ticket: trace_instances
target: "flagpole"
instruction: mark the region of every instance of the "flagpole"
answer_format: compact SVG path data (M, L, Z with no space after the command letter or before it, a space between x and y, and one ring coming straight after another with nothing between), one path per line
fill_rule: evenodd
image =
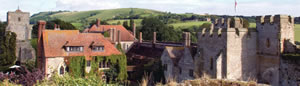
M235 14L234 12L235 16L235 18L237 14L236 10L237 12L237 1L235 0L235 8L234 6Z

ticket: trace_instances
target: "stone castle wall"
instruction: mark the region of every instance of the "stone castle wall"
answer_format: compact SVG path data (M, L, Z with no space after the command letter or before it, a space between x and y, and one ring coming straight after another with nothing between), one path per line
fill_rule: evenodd
M218 22L213 22L213 25L209 28L202 29L202 31L198 33L198 54L195 58L196 62L195 64L203 67L198 67L196 66L195 70L203 70L203 72L210 75L215 78L222 79L220 78L239 79L247 79L245 77L253 77L257 74L255 69L256 67L255 61L256 63L256 48L257 32L253 31L243 28L242 19L238 18L231 18L234 20L228 19L221 19L215 20Z
M280 75L279 74L280 79L279 82L281 86L299 86L300 84L300 59L295 59L296 58L300 58L298 55L298 57L294 57L294 59L289 58L291 57L281 57L285 59L281 59L280 64L281 64L280 67L279 71Z

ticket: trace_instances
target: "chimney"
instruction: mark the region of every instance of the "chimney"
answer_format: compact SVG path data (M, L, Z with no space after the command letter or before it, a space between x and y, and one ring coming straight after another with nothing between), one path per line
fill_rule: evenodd
M97 19L96 22L96 23L99 28L100 24L100 19Z
M185 47L190 47L191 42L190 37L190 32L184 32L183 35L184 39L183 37L184 43L183 42L184 46Z
M39 21L38 22L38 27L39 25L38 30L38 40L37 53L39 59L42 55L42 41L41 43L42 40L41 39L43 30L45 30L46 22L41 20Z
M156 42L156 32L153 32L153 44L157 43Z
M135 40L136 37L136 26L137 25L133 24L133 29L132 27L133 32L132 30L133 34Z
M110 28L110 37L111 41L115 42L114 41L114 29L112 28Z
M57 28L57 24L54 24L54 30L58 29Z
M140 32L139 35L139 43L142 43L143 42L142 37L142 32Z
M120 45L121 41L121 33L119 29L118 31L118 42Z

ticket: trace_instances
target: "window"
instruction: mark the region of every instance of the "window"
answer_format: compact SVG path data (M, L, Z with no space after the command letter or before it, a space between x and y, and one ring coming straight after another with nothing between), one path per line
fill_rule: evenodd
M267 48L271 47L270 46L270 40L271 39L267 38L266 43Z
M104 51L104 46L96 46L98 47L93 47L92 49L93 51L102 52Z
M19 17L18 16L18 21L21 22L21 18Z
M66 51L69 52L82 52L83 51L83 47L79 46L68 46L70 47L66 47Z
M62 65L60 68L60 75L63 75L64 73L64 67Z
M179 72L181 75L182 71L182 70L179 66Z
M164 70L167 71L167 64L164 64L163 67Z
M213 57L211 57L210 62L210 69L213 70Z
M107 63L107 68L110 68L111 67L111 63L110 59Z
M189 71L190 78L191 77L195 76L194 75L194 72L191 68Z
M91 61L87 61L87 67L90 67L91 65Z

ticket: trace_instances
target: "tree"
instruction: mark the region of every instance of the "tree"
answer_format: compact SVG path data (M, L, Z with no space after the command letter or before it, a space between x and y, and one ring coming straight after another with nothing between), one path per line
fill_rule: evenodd
M143 33L143 39L148 40L152 40L153 36L153 32L157 32L157 40L160 41L178 41L180 36L179 36L178 32L176 32L172 26L168 26L158 19L159 18L154 17L151 17L143 19L142 23L142 27L140 31Z
M6 29L7 24L3 22L0 22L0 70L5 70L9 67L15 64L16 60L16 52L15 54L16 48L16 34L14 32L10 32L10 31L5 32L5 27Z
M128 30L130 30L130 27L128 25L128 21L124 21L123 24L124 27Z
M54 29L55 24L59 25L61 30L76 30L75 26L74 26L70 23L69 22L65 22L59 19L54 19L56 20L48 21L47 20L46 28L49 29ZM35 24L33 27L32 33L32 37L35 38L37 37L38 31L38 24Z
M134 24L134 20L132 19L130 19L130 28L133 33Z

